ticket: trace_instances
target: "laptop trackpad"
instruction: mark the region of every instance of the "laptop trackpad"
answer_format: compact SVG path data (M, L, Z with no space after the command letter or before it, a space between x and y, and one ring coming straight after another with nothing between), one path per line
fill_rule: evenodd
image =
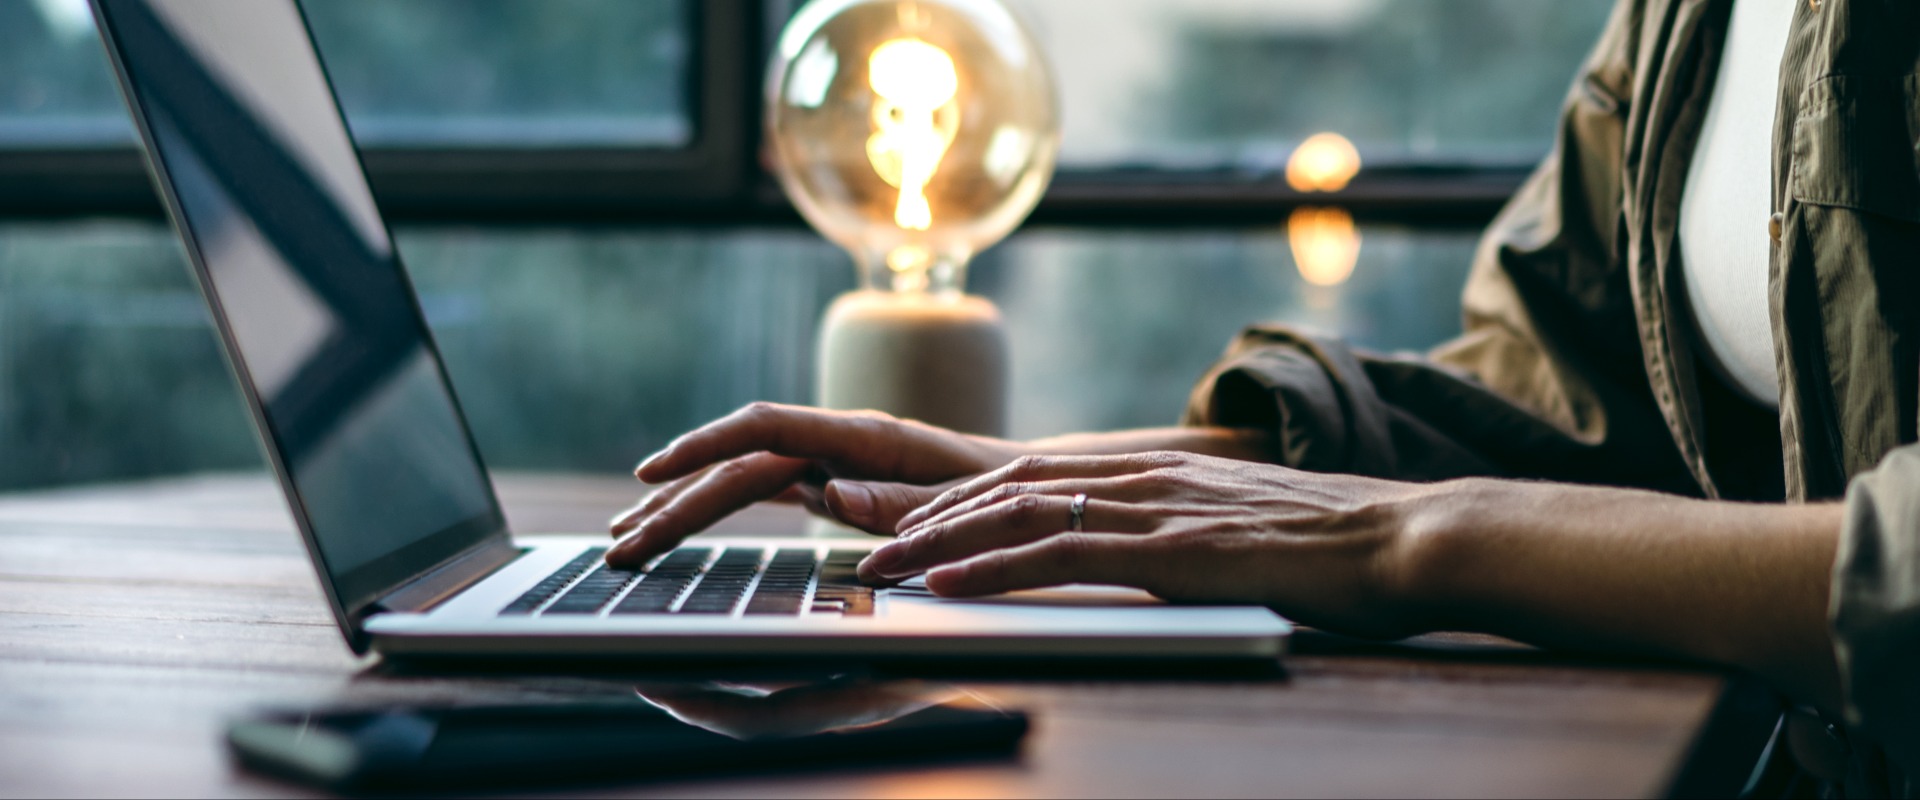
M961 599L938 598L926 588L924 576L916 576L884 592L892 602L924 602L948 605L1035 607L1059 608L1064 607L1097 607L1101 608L1158 606L1166 604L1145 591L1115 586L1080 584L1013 592L979 598Z

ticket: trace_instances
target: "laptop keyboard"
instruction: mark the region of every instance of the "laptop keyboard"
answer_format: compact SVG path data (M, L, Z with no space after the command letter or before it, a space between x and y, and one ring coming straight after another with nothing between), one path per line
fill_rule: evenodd
M872 590L858 583L854 570L866 551L833 550L820 559L812 548L778 548L769 557L765 549L732 547L715 552L713 548L684 547L673 550L643 570L612 569L601 562L607 548L589 548L501 610L500 616L693 614L710 615L795 616L808 612L863 616L873 613Z

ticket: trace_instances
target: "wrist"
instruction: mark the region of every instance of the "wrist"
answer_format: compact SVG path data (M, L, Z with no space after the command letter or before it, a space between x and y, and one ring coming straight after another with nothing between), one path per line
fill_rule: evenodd
M1467 600L1466 592L1490 548L1489 542L1499 536L1498 520L1486 510L1515 507L1526 484L1478 477L1431 484L1409 500L1398 534L1382 571L1383 593L1393 612L1409 628L1420 631L1473 629L1460 610Z

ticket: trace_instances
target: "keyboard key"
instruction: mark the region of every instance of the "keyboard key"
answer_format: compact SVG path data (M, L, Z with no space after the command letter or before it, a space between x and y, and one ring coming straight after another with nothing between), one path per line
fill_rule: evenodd
M873 612L873 593L871 588L860 583L857 577L856 565L867 556L868 551L846 550L834 550L822 561L819 584L815 592L813 611L832 613L835 609L847 616L870 616Z
M747 615L761 616L782 615L799 615L804 607L805 595L815 573L814 551L799 549L783 549L776 552L743 611Z
M765 551L751 548L729 548L723 551L679 608L679 614L729 614L739 602L758 570Z
M586 550L537 584L501 611L500 616L529 615L602 559L606 551L602 546Z
M613 607L609 613L615 615L654 614L669 612L674 603L700 573L699 569L712 552L707 548L680 548L670 553L644 574L632 590Z
M770 555L758 548L728 548L715 555L713 548L687 547L671 551L642 572L609 569L600 563L606 548L591 549L536 585L501 614L591 615L613 606L607 613L621 615L676 613L724 616L739 608L743 614L757 616L796 616L806 611L857 616L873 614L873 590L858 583L855 566L868 554L866 550L833 550L822 559L810 548L780 548Z
M661 565L676 563L691 563L695 565L703 564L711 554L711 548L693 547L682 547L671 551L668 556L661 560Z
M547 607L543 614L594 614L611 602L618 593L639 578L640 573L616 569L603 565Z
M757 592L755 596L742 612L747 615L798 615L803 608L804 597L799 595L789 596L764 597Z

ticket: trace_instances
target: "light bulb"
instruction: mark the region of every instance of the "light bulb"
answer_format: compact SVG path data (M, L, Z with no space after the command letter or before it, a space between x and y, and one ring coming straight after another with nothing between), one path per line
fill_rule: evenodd
M782 34L766 85L766 123L777 175L790 199L813 228L851 252L867 289L942 296L960 293L969 259L1010 233L1028 215L1050 181L1060 137L1051 72L1030 34L1009 10L994 0L813 0L798 10Z
M1286 167L1285 176L1290 186L1300 192L1337 192L1344 189L1361 168L1361 159L1357 150L1348 139L1336 133L1326 132L1313 135L1301 143L1290 157Z

